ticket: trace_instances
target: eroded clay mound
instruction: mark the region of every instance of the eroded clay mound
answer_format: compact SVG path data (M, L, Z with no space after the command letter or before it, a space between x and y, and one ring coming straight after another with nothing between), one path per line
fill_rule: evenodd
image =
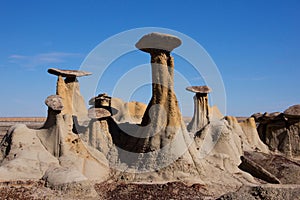
M111 100L111 104L113 115L114 120L115 120L120 123L128 122L137 124L141 123L143 115L144 115L147 105L143 103L139 102L125 102L121 99L117 98L112 98Z

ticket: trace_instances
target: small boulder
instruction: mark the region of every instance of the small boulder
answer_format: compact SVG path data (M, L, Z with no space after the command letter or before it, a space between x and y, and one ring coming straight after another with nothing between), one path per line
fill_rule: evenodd
M50 95L50 97L49 95L45 101L45 104L53 110L58 111L59 111L63 110L64 106L63 105L62 98L58 95Z
M290 107L284 111L284 115L288 117L295 117L299 118L298 117L300 118L300 104L296 105L294 105Z

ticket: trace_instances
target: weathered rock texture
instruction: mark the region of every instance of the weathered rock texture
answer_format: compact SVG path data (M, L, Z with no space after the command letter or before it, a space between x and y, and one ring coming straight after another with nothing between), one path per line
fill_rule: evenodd
M99 108L103 108L110 109L111 105L111 97L110 97L105 93L101 93L103 94L99 94L99 95L94 97L89 100L89 105L93 106L91 107Z
M56 122L56 115L60 114L64 107L63 105L62 98L60 96L56 95L52 95L46 98L45 103L48 107L48 113L46 121L43 126L44 130L45 129L52 127Z
M136 47L143 51L150 53L151 57L152 73L152 97L148 105L142 120L141 125L142 127L139 129L137 134L139 137L136 144L133 148L134 152L143 153L139 158L142 160L139 167L152 171L160 167L167 166L172 163L180 157L181 157L177 164L174 164L173 171L184 171L184 165L190 165L190 172L194 168L194 173L198 173L193 159L189 153L184 154L191 142L181 115L176 96L174 92L174 62L173 58L170 54L170 51L179 46L182 42L177 37L169 35L156 33L152 33L144 36L137 42ZM172 178L171 173L169 178Z
M224 118L224 116L216 105L215 105L211 107L210 108L210 119L214 119L219 120L223 118Z
M2 181L23 180L29 179L34 180L45 180L49 187L54 188L60 188L71 187L67 190L72 190L72 184L75 182L83 187L90 188L90 181L97 180L106 180L110 175L109 163L103 152L98 151L91 146L87 145L74 130L74 124L73 117L67 113L63 115L60 111L63 107L60 96L52 95L46 99L45 103L48 105L48 116L44 126L38 130L29 129L24 125L16 125L11 128L2 141L0 147L1 152L0 161L1 165L0 170L0 176Z
M300 105L295 105L290 107L284 111L284 115L288 116L286 117L290 117L299 118L300 116Z
M63 110L64 106L63 108L62 98L60 96L56 95L52 95L46 98L48 99L45 100L45 104L50 108L55 111L59 111Z
M256 118L256 122L259 123L257 130L262 141L267 144L270 150L277 152L277 151L282 153L289 157L293 157L296 158L300 156L300 118L299 105L296 105L289 108L282 113L272 113L270 114L266 113L262 115L256 114L252 115Z
M49 166L58 166L59 162L42 144L38 137L33 129L29 129L24 125L14 125L9 131L2 140L1 145L1 150L0 161L1 165L0 170L0 176L2 181L5 180L34 179L38 180L42 178L45 172Z
M275 154L269 153L268 154L260 152L244 152L244 157L253 162L259 165L275 177L283 184L300 184L300 178L299 180L300 172L300 162L296 160L290 159L282 155Z
M244 171L249 173L255 177L265 181L269 183L278 184L280 184L281 183L279 179L271 173L269 172L263 167L259 164L251 160L246 157L242 156L241 158L242 162L238 167Z
M147 106L146 104L139 102L133 102L135 101L129 102L125 102L122 100L118 98L112 98L111 102L112 112L113 112L113 116L112 116L114 120L120 123L128 122L131 123L140 124L142 120L142 118L146 110Z
M199 150L200 157L205 158L219 167L224 170L230 171L232 173L239 171L237 168L241 161L240 158L243 153L242 143L240 135L242 133L234 129L238 125L236 121L232 120L230 116L225 119L217 121L213 121L202 129L202 130L197 132L195 136L195 141L197 146Z
M111 163L109 164L116 164L116 163L118 159L117 151L113 142L112 136L111 132L118 132L113 128L118 128L116 124L112 123L113 119L112 121L110 110L107 110L106 104L100 108L91 107L88 112L89 112L89 118L91 118L88 125L88 129L83 131L84 132L80 133L81 139L86 142L89 146L94 148L105 156L105 159ZM98 100L100 99L96 100L96 104L99 104Z
M266 184L268 185L255 186L249 187L251 186L245 186L241 187L238 191L229 193L218 198L217 200L234 200L238 199L249 200L280 200L286 199L295 200L299 200L300 193L300 189L299 185L274 185Z
M77 116L77 117L80 121L83 120L87 119L87 109L85 105L84 99L81 95L78 81L76 77L85 76L89 75L92 73L82 71L74 70L63 70L51 68L47 71L51 74L57 75L58 77L57 83L56 94L60 96L61 97L63 102L64 108L62 111L62 114L67 114ZM64 81L62 77L66 77Z
M100 119L104 118L112 116L111 115L111 113L107 110L103 108L91 108L88 110L88 114L89 118L94 119Z
M251 117L239 123L240 127L241 127L245 137L243 138L243 142L251 148L249 149L260 151L265 153L269 153L269 149L266 144L265 144L260 140L256 127L255 119L252 117ZM245 150L247 150L246 148Z
M83 71L75 70L65 70L53 68L49 68L51 69L48 69L48 73L59 76L66 77L79 77L91 75L93 73Z
M113 119L119 123L123 123L126 122L139 124L141 121L146 109L147 105L144 104L140 102L125 102L121 99L117 98L113 98L104 93L103 94L99 94L99 95L90 99L89 104L93 107L100 108L104 108L110 111L112 115Z
M243 153L243 148L241 138L239 134L234 127L236 125L242 133L242 131L237 122L231 123L224 119L217 119L210 123L201 130L196 133L188 133L182 118L174 92L173 84L173 77L174 63L169 51L147 47L143 49L143 37L136 45L138 48L151 54L152 73L152 97L144 115L141 125L136 131L135 136L125 137L126 144L131 144L125 148L132 152L127 154L119 150L119 157L124 153L126 160L119 158L130 167L125 169L123 173L118 174L121 180L140 182L161 182L178 180L190 182L205 183L212 193L217 194L225 190L234 190L245 184L256 183L252 176L240 170L238 166L240 163L240 157ZM147 38L151 37L155 40L155 33L144 37ZM160 42L163 35L158 35ZM230 187L224 185L225 182L229 183ZM169 41L167 34L165 42Z
M141 103L133 102L126 103L116 98L112 98L105 94L101 94L89 100L91 107L88 112L79 90L79 84L76 77L89 74L81 71L49 69L49 73L58 75L57 90L57 95L49 96L45 102L48 107L48 116L46 122L42 128L37 130L30 129L23 125L13 126L0 143L0 176L2 181L22 180L31 179L38 181L43 180L48 187L61 190L66 190L70 193L77 193L77 188L82 188L84 193L88 192L92 196L96 194L91 185L91 181L108 181L120 183L138 182L143 183L164 184L170 181L180 181L194 184L209 196L217 197L225 192L233 192L245 185L260 184L264 180L258 180L238 167L241 163L241 157L245 158L245 152L270 154L267 147L258 139L254 120L251 118L239 123L235 117L222 117L216 106L210 114L206 96L208 92L207 88L191 88L196 91L195 104L196 110L192 127L188 133L180 112L176 96L174 92L174 61L170 52L181 44L181 40L174 36L156 33L150 33L139 40L135 47L151 54L152 78L152 97L147 107ZM290 125L288 129L295 130L298 126L299 121L297 108L291 108L284 114L258 116L269 121L282 116ZM249 166L257 172L262 172L263 176L257 178L268 180L273 175L282 182L280 177L270 169L263 169L257 166L255 161L251 160ZM291 152L298 152L297 148L292 148ZM281 144L293 144L290 137L288 143ZM296 168L294 164L287 172Z
M149 128L143 131L143 135L146 139L142 142L142 146L138 147L141 152L155 151L169 144L175 137L176 131L184 129L184 126L182 122L181 115L178 105L177 99L174 92L174 62L173 58L170 54L170 51L180 45L181 43L179 39L173 36L161 34L153 33L141 38L136 45L136 47L151 54L152 76L152 97L144 115L141 124L143 126L149 126Z
M45 180L49 187L58 189L61 188L66 188L67 185L75 182L81 185L82 189L89 186L91 180L104 180L109 177L110 171L108 162L104 154L84 144L77 134L72 133L72 116L58 114L55 125L47 129L35 130L29 129L23 125L17 125L11 128L10 132L5 137L1 144L1 151L2 157L1 161L0 174L2 181L23 180ZM74 188L70 184L70 189Z
M208 93L211 91L209 87L205 86L194 86L190 87L185 88L189 91L196 93L194 97L194 113L193 117L191 121L188 125L187 127L188 131L193 132L195 132L200 130L209 123L210 117L209 109L210 109L208 102Z

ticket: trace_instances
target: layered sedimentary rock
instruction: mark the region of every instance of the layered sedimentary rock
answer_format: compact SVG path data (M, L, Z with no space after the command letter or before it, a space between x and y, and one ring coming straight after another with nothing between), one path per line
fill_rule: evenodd
M259 123L257 130L262 141L273 151L278 151L283 153L287 156L296 158L300 156L300 136L299 138L300 130L300 108L299 110L300 105L294 105L289 108L282 113L277 112L269 114L268 113L262 114L264 115L255 114L252 116L256 117L256 122Z
M153 182L158 181L171 181L178 180L205 183L209 185L210 189L220 193L220 188L224 182L229 183L234 188L239 187L244 183L255 182L251 176L241 171L238 167L240 163L240 157L243 153L241 139L228 123L225 119L221 120L216 120L197 133L188 133L181 116L173 86L174 85L173 78L174 63L169 51L173 49L180 42L172 42L177 40L168 35L154 33L144 36L136 45L138 48L151 54L152 76L152 97L144 115L141 125L133 137L128 140L132 149L129 154L124 153L127 159L124 161L129 167L125 172L120 175L124 180ZM162 43L173 43L166 45L168 50L153 48L147 43L146 47L143 46L143 40L151 40L150 37L154 42L154 47L158 48L162 48ZM158 47L155 46L155 42L156 36L160 42Z
M88 132L86 132L83 136L84 140L87 141L88 145L94 148L95 148L101 152L108 158L109 150L110 152L113 145L113 143L109 128L108 118L110 118L111 114L108 109L102 108L90 108L88 111L88 115L91 119L88 126Z
M74 70L64 70L52 68L48 69L48 73L58 76L56 92L56 94L60 96L62 99L64 105L64 109L62 110L62 114L67 114L77 116L78 118L83 120L87 118L87 109L85 105L84 99L82 96L81 97L79 84L77 78L78 77L91 75L91 73L82 71ZM65 77L65 79L62 78Z
M104 93L103 94L99 94L99 95L90 99L89 104L94 107L99 108L104 108L110 111L112 115L112 118L119 123L129 122L132 123L137 123L137 124L141 123L142 118L145 112L147 105L144 104L140 102L134 102L136 101L128 102L124 102L122 99L113 97L113 98Z
M170 51L180 45L181 41L176 37L164 34L152 33L141 38L136 45L136 47L145 52L150 53L151 57L152 75L152 97L144 115L141 124L143 127L148 126L150 127L142 131L143 137L147 139L141 143L143 143L140 150L142 152L155 151L167 145L175 136L177 130L182 131L185 127L182 122L181 115L178 105L177 99L174 92L174 62L173 58L170 54Z
M262 167L278 179L283 184L300 184L300 178L299 180L300 172L300 163L298 160L290 159L283 155L271 153L265 154L267 153L257 152L244 152L244 157Z
M213 120L219 120L223 118L224 118L224 116L216 105L215 105L211 107L210 108L210 119Z
M88 180L97 180L102 179L108 176L109 174L108 162L102 152L95 151L91 148L83 143L83 142L78 134L74 133L74 123L72 115L60 113L56 115L55 122L52 126L46 129L43 129L36 131L36 134L47 151L51 153L55 157L59 160L60 167L67 168L74 171L73 174L75 173L80 174ZM102 169L98 171L89 170L94 167Z
M181 115L176 96L174 92L174 60L170 53L174 48L178 47L181 43L180 39L171 35L156 33L152 33L142 37L137 43L136 47L141 50L151 54L152 77L152 97L148 105L142 120L141 125L142 126L138 131L137 136L139 137L133 149L134 152L143 153L140 157L140 168L144 168L151 171L164 166L167 166L172 163L180 157L182 158L174 168L173 170L177 171L184 170L184 165L190 165L190 171L194 170L197 173L196 167L190 154L184 154L192 140L187 133L186 128Z
M142 120L142 118L146 110L147 106L146 104L139 102L131 101L133 102L125 102L122 100L118 98L112 98L111 102L111 106L113 111L113 116L112 116L114 120L120 123L128 122L133 123L140 124Z
M269 150L267 146L260 140L256 127L255 119L253 117L249 117L251 118L248 118L242 122L239 123L240 127L241 127L244 134L245 138L243 138L243 142L251 148L249 149L260 151L265 153L269 153ZM247 150L246 148L245 150Z
M94 97L89 100L89 105L93 106L91 107L100 108L104 108L108 110L111 108L111 97L110 97L105 93L101 93L103 94L99 94L99 95Z
M211 113L207 100L208 87L194 87L189 89L195 92L195 113L188 132L181 115L174 89L174 61L170 52L181 44L180 39L171 35L156 33L151 33L141 38L136 45L137 48L151 54L152 80L152 97L147 107L143 104L136 102L126 103L116 98L112 98L105 94L101 94L88 101L91 106L88 111L79 90L79 84L76 77L90 74L82 71L49 69L50 73L58 76L57 89L57 95L50 95L45 102L48 107L48 114L47 121L41 129L37 130L29 129L23 125L13 126L0 145L0 176L3 180L24 179L44 180L53 188L60 188L71 187L74 183L92 190L89 180L102 181L109 179L114 181L131 182L145 182L152 183L174 181L183 181L189 183L199 183L207 190L207 194L214 196L238 189L245 184L257 184L253 177L238 168L245 151L269 153L266 147L260 141L257 135L254 119L250 118L239 124L235 117L224 117L218 112L216 106ZM298 120L294 107L285 113L285 117L294 120ZM255 164L250 164L253 168L258 169Z
M63 105L62 98L58 95L52 95L46 98L45 103L48 107L48 113L46 121L42 127L46 129L49 128L54 125L55 125L56 121L56 115L60 114L64 107Z
M78 96L68 93L70 98L64 98L59 95L51 95L44 101L48 108L48 114L47 119L43 127L38 130L29 129L24 125L16 125L12 127L1 142L0 173L1 179L6 181L22 179L45 180L48 185L54 188L66 187L65 183L70 186L75 182L85 187L90 188L90 180L104 180L108 178L110 173L109 164L104 154L85 144L80 137L74 127L74 112L71 114L65 111L66 108L64 104L71 105L76 101Z
M243 155L243 150L241 138L240 136L241 132L237 131L235 126L239 124L237 124L231 120L231 117L227 117L226 119L218 120L213 121L206 126L200 131L197 132L195 136L195 141L198 148L199 153L202 158L206 158L220 167L225 170L228 170L232 172L236 172L238 171L237 167L240 163L240 156Z
M200 130L209 123L210 117L209 109L210 109L208 102L208 94L211 90L209 87L205 86L194 86L190 87L185 88L189 91L196 93L194 97L194 113L193 117L191 121L188 125L187 127L188 131L193 132L199 131Z

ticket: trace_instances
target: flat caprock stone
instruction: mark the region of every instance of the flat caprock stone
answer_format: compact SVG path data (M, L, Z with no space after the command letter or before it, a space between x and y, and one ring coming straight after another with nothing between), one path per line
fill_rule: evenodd
M182 42L181 41L178 37L171 35L167 34L159 33L154 32L143 36L136 44L135 46L139 49L146 52L150 52L154 49L162 50L170 52L177 47L181 45Z
M211 92L211 89L207 86L192 86L188 87L185 89L191 92L205 94L207 94Z
M92 119L99 119L111 116L111 113L107 110L103 108L90 108L88 111L88 117Z
M78 77L91 75L92 73L84 71L76 70L65 70L53 68L49 68L51 69L48 69L48 73L59 76L66 77Z

